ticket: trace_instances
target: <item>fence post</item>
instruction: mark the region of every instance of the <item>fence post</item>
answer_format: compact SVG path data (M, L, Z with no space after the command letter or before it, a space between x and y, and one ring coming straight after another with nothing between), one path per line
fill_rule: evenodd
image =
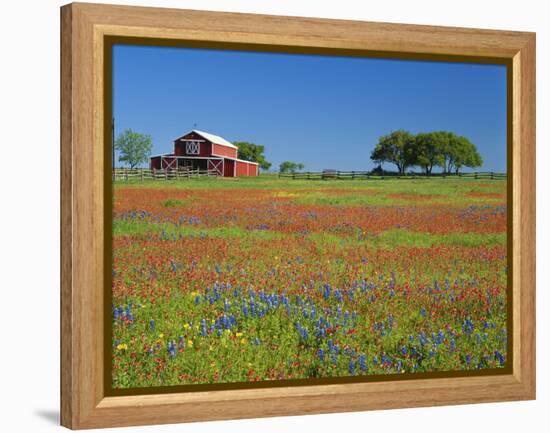
M125 168L124 172L125 176L125 181L128 181L128 172L126 168Z
M475 179L478 179L478 174L476 171L474 175Z

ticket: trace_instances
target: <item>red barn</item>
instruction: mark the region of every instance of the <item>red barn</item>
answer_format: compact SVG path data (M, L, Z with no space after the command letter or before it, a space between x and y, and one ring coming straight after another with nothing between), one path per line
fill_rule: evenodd
M220 136L197 130L192 131L178 138L174 142L174 151L170 154L164 154L152 156L150 160L150 169L173 169L187 167L191 169L208 170L214 171L217 175L226 177L249 176L258 176L258 172L259 168L257 163L243 160L237 158L237 147Z

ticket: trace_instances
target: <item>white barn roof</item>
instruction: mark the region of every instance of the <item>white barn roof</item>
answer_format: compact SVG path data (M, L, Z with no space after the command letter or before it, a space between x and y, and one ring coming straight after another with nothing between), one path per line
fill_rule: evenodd
M201 136L209 141L219 145L221 145L235 149L237 149L237 146L236 146L222 137L209 133L202 131L196 130L191 131L194 132Z

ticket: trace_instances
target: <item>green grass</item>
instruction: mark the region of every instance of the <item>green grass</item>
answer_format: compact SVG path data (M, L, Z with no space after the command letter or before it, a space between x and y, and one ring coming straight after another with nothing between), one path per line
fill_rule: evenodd
M162 205L165 207L178 207L185 206L188 202L188 201L176 199L169 199L162 202Z
M399 206L415 204L422 205L445 205L456 206L479 205L494 205L503 203L502 198L488 197L470 197L467 193L504 194L506 190L506 182L501 180L480 180L460 178L362 180L296 180L264 174L258 177L226 178L215 178L209 177L180 181L155 180L151 181L119 181L114 184L115 191L130 188L139 188L172 190L206 190L247 189L274 190L274 198L285 199L300 204L343 206ZM177 200L168 200L162 204L167 207L183 206L186 204ZM346 194L340 194L333 189L346 190ZM391 197L402 193L405 197Z
M239 227L233 226L214 227L180 226L170 223L156 223L144 221L114 219L113 222L113 236L122 236L153 235L161 236L164 232L165 237L200 237L223 238L237 238L244 239L249 238L270 240L283 238L285 234L267 230L247 230Z
M150 235L170 237L192 237L229 238L248 240L271 240L282 239L290 236L312 241L320 248L332 248L340 246L347 247L351 245L360 246L364 245L375 248L388 249L399 247L410 247L427 248L437 245L447 245L468 247L500 245L506 245L506 233L458 233L436 234L419 232L403 229L393 229L377 233L345 237L332 234L319 232L306 235L284 233L270 230L248 230L235 226L213 227L180 226L169 223L156 223L144 221L113 220L113 236L141 236Z
M375 188L390 192L409 192L420 191L425 194L435 194L444 195L458 188L468 186L475 190L486 192L500 192L507 182L500 180L478 180L467 178L404 179L338 180L316 180L280 178L276 175L263 174L257 177L226 178L208 177L177 181L155 180L139 181L141 180L115 181L115 188L128 187L172 189L191 189L212 188L231 189L235 188L282 189L340 188L351 189Z

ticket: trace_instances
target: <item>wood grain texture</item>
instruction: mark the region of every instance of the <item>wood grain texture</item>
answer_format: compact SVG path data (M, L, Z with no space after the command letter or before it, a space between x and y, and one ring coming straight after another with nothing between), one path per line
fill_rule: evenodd
M535 398L535 36L531 33L317 19L88 4L65 5L61 10L61 196L61 424L70 428L85 428L334 412L529 399ZM103 184L104 180L103 127L103 45L105 36L129 36L215 43L233 43L269 50L315 49L332 53L336 50L357 50L361 52L393 53L397 56L472 56L512 60L512 108L513 271L513 374L506 375L275 388L232 390L123 397L106 397L103 386Z

